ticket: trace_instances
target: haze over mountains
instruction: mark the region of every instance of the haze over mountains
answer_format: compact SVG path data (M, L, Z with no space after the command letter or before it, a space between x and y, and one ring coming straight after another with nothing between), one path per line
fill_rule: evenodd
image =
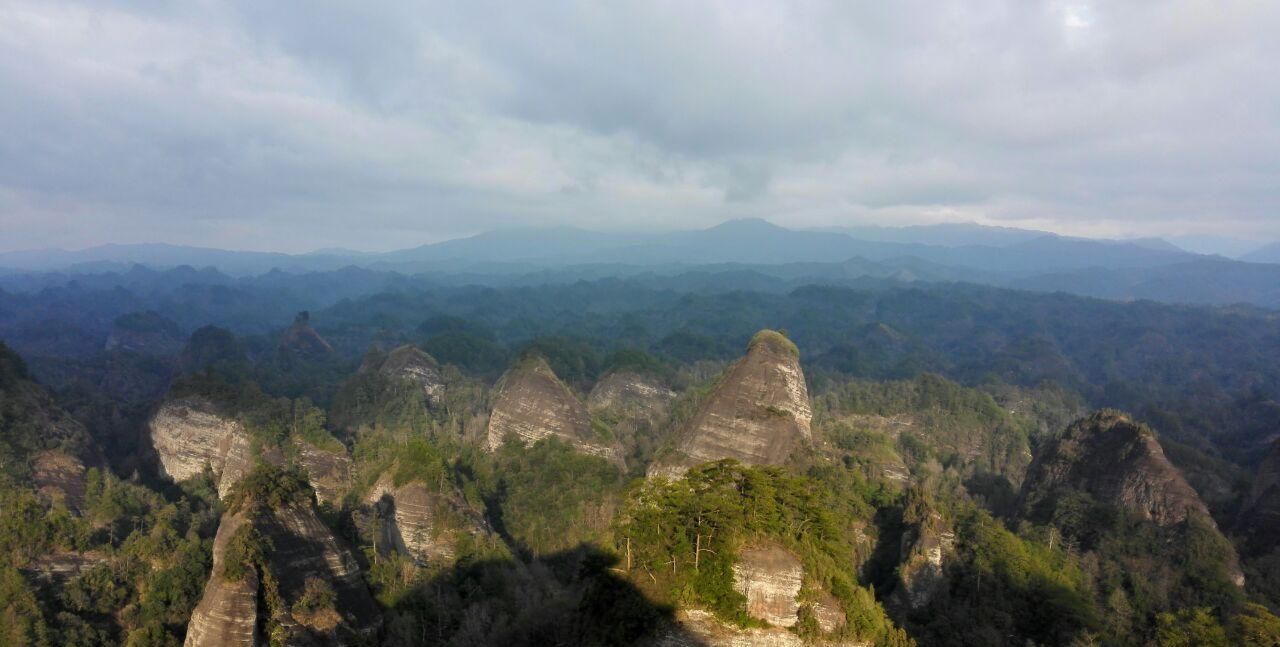
M212 268L225 277L205 274L206 280L260 276L277 270L290 273L325 272L354 267L377 272L424 276L441 283L500 285L558 283L614 277L714 276L721 286L727 279L754 289L786 289L808 283L843 283L868 279L901 282L969 282L1040 291L1059 291L1111 299L1148 299L1178 303L1228 304L1247 303L1273 308L1280 305L1280 250L1273 244L1236 259L1192 253L1162 239L1107 240L1067 237L1045 232L965 223L902 227L859 227L804 230L785 228L760 219L739 219L706 229L655 233L600 232L568 227L499 229L469 237L381 253L332 249L297 255L152 244L108 245L80 250L17 251L0 254L0 288L22 291L59 283L71 275L125 272L136 264L157 270L179 267Z

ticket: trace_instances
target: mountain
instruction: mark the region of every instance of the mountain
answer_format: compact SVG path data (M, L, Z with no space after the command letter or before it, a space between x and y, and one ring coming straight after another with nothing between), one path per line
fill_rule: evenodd
M1220 258L1201 258L1158 266L1121 268L1101 267L1052 273L1009 280L1006 284L1017 289L1064 292L1117 300L1145 299L1169 303L1193 303L1223 305L1245 303L1271 308L1280 308L1280 265L1254 262L1247 263Z
M1258 263L1280 263L1280 242L1275 242L1267 245L1245 254L1240 257L1241 260Z
M365 585L358 562L316 515L305 481L292 473L261 465L233 490L213 543L213 567L200 600L192 614L184 644L188 647L253 646L269 642L284 644L353 644L372 638L382 621L380 611Z
M690 419L676 434L674 441L649 469L649 476L678 477L690 467L704 462L731 459L750 465L778 465L786 463L793 453L811 440L810 424L812 413L805 378L799 362L799 352L794 343L778 332L764 329L753 337L744 356L728 369Z
M1223 561L1227 576L1238 586L1244 586L1244 577L1229 542L1221 536L1207 507L1179 470L1168 460L1154 432L1128 415L1114 410L1102 410L1074 423L1060 436L1049 440L1040 450L1028 471L1020 496L1023 508L1036 518L1063 514L1062 506L1075 494L1082 494L1105 506L1111 506L1162 528L1174 528L1176 532L1207 533L1224 548Z
M1074 423L1061 436L1051 440L1041 449L1028 471L1023 492L1024 505L1031 509L1050 502L1056 490L1065 488L1084 491L1101 501L1121 508L1164 527L1185 522L1190 515L1209 516L1208 509L1178 470L1168 461L1153 431L1125 414L1106 409Z
M839 232L860 240L950 247L973 246L1005 247L1053 234L1049 232L971 223L942 223L929 225L893 226L877 226L873 225L821 228L817 231Z
M489 451L497 451L509 437L527 445L546 438L556 438L582 452L620 463L624 458L615 438L601 433L592 424L586 405L559 379L543 357L533 354L523 358L504 374L496 387L497 394L489 420L486 436L486 446Z

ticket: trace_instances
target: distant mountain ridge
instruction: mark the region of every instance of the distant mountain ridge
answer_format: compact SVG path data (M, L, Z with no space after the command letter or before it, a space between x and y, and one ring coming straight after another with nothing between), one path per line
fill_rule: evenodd
M860 281L917 282L969 282L1038 291L1059 291L1113 299L1149 299L1179 303L1280 305L1280 264L1249 263L1187 252L1162 239L1101 240L1067 237L1045 232L964 223L905 227L861 227L807 231L783 227L762 219L734 219L706 229L653 233L600 232L568 227L506 229L384 253L331 250L297 255L164 245L109 245L76 251L0 252L0 289L32 291L83 280L135 285L151 281L143 268L186 271L192 284L228 285L254 277L317 275L335 295L351 296L369 287L425 280L439 284L538 285L610 278L645 278L664 285L685 274L679 289L695 291L737 289L784 291L810 283L844 285Z

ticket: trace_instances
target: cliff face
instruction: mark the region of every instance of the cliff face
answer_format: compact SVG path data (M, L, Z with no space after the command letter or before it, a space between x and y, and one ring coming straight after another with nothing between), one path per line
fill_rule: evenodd
M225 514L214 542L214 569L189 623L185 647L210 647L224 645L263 645L268 644L258 627L270 625L286 645L354 645L368 638L380 622L379 609L365 587L357 562L346 548L342 547L306 501L295 500L275 507L249 507ZM261 561L247 564L239 578L231 579L225 569L232 557L234 544L250 530L256 532L264 547ZM270 616L259 617L260 609Z
M1162 526L1171 526L1185 521L1191 512L1209 517L1206 506L1176 468L1168 461L1153 431L1120 412L1104 410L1073 423L1062 436L1047 442L1028 470L1022 493L1024 505L1032 509L1061 488L1082 490L1100 501L1114 505Z
M252 468L253 460L250 439L247 432L238 421L222 415L214 405L201 398L190 397L168 401L163 404L149 422L150 437L166 474L175 481L182 481L201 474L206 464L210 466L215 476L220 497L225 497L232 487Z
M221 576L226 566L226 553L231 540L248 521L247 515L224 515L215 537L213 549L213 569L200 600L190 617L184 647L245 646L260 644L257 633L259 580L256 569L247 569L243 577L235 582Z
M771 331L761 331L752 341L745 356L728 369L690 421L678 432L672 450L657 460L648 472L652 476L680 476L692 466L705 462L729 458L751 465L775 465L785 463L797 447L811 439L810 424L812 414L806 383L795 346L781 334Z
M513 435L526 445L548 437L557 437L580 451L620 463L622 454L615 440L603 438L593 430L587 408L567 386L561 382L544 360L538 356L522 360L499 380L497 397L488 422L486 446L491 452L499 448L508 435Z
M955 533L936 511L929 510L925 519L910 525L904 532L900 547L901 562L898 571L897 587L894 592L895 602L914 610L923 609L946 585L945 566L947 559L954 553Z
M396 487L390 476L384 474L373 487L365 501L373 510L374 544L380 555L395 552L411 557L419 566L448 566L456 560L458 539L464 534L479 536L488 535L488 528L482 517L468 506L459 495L451 496L433 492L422 482L412 482Z
M774 626L789 627L796 625L799 606L797 599L803 580L803 569L799 559L778 545L766 544L742 549L733 568L735 589L747 598L747 613L753 618L764 621Z
M318 448L303 440L295 437L294 442L297 449L297 463L306 472L310 484L314 490L318 503L337 504L351 487L353 462L344 448L331 450Z

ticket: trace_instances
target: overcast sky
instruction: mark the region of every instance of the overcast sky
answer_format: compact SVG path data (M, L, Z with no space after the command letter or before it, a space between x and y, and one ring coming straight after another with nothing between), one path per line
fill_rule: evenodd
M0 0L0 250L147 241L289 251L338 246L372 250L405 247L497 227L564 224L600 229L665 229L712 225L729 217L759 216L792 227L973 221L1103 236L1205 234L1280 240L1280 1L1073 2L900 0L893 2L509 2L223 2Z

